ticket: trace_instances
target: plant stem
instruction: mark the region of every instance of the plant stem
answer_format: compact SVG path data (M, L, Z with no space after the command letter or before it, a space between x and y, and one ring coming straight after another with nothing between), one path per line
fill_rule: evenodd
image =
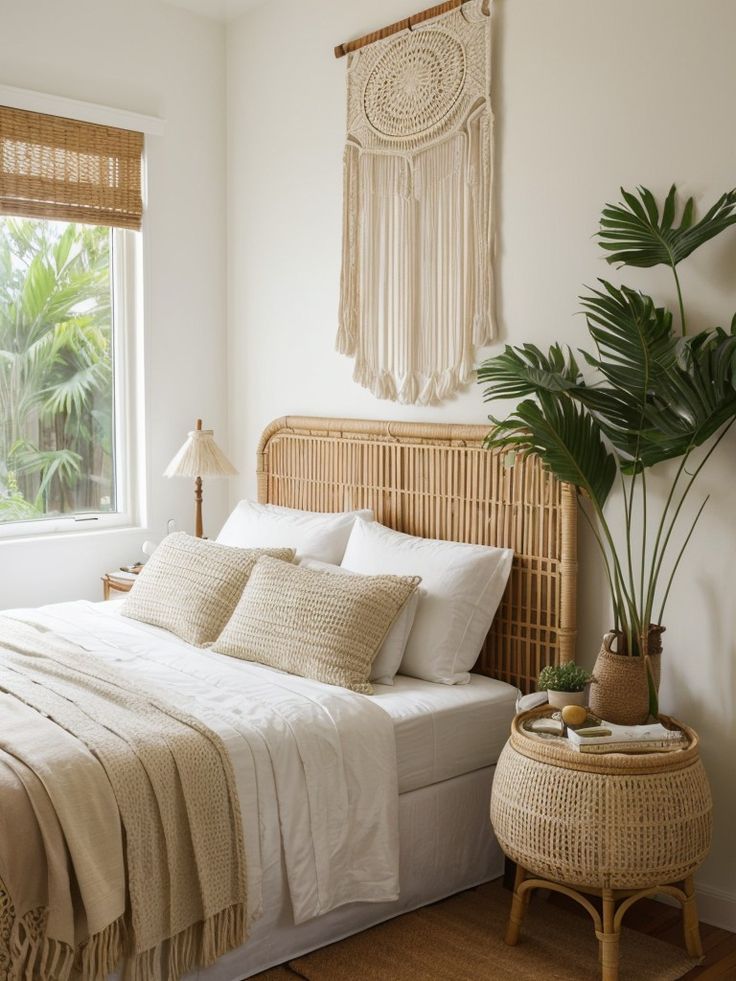
M631 643L634 635L640 633L639 624L639 618L633 598L628 593L610 529L602 510L595 500L591 498L591 503L595 511L600 527L607 542L613 564L614 578L616 585L616 595L623 626L626 634L629 652L632 650ZM628 609L628 614L624 616L624 609Z
M636 472L632 475L630 496L627 502L627 492L623 474L619 469L619 474L621 482L623 495L625 514L626 545L629 579L632 596L636 595L631 544L632 507L634 490L636 478Z
M673 273L677 290L681 322L681 331L683 338L686 334L686 324L683 300L680 283L675 264L673 263L671 268L672 268Z
M682 457L663 508L656 534L651 559L650 572L647 585L646 602L642 612L644 618L649 619L654 601L654 594L656 586L658 559L660 544L665 525L666 517L674 496L676 488L686 464L692 449L692 445Z
M604 567L609 584L610 589L615 623L613 624L616 630L619 626L619 601L617 597L618 592L614 585L608 554L598 531L585 506L579 493L578 494L580 510L592 532L600 550L603 559Z
M696 479L710 457L736 420L731 419L721 431L691 476L682 494L664 538L657 562L656 569L652 569L651 595L648 600L650 614L654 603L654 593L664 557L676 523L683 505ZM685 457L681 466L678 471L678 478L689 455L689 452Z
M640 611L644 616L644 586L646 559L647 527L647 498L646 471L642 468L642 532L641 555L640 578ZM647 619L647 626L650 621Z
M672 584L678 567L697 524L711 495L707 495L698 511L675 562L669 578L659 614L658 624L662 623L664 612Z

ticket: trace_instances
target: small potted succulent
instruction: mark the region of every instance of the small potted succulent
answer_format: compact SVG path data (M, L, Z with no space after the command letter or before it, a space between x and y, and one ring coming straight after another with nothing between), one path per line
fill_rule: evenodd
M568 705L578 705L585 706L587 702L586 693L586 686L593 680L591 675L584 669L573 662L569 662L561 665L551 665L544 667L538 678L537 687L538 691L547 691L549 705L555 708L563 708Z

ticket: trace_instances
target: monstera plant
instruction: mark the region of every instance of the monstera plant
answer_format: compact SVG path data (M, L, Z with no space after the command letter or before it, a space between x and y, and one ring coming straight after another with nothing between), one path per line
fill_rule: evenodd
M545 353L533 344L511 347L484 362L477 372L486 400L509 399L521 400L505 419L490 417L494 425L486 445L537 454L554 476L577 487L581 508L600 550L612 598L614 631L607 635L594 672L599 683L592 688L591 706L610 721L644 721L649 712L656 714L661 626L674 576L708 499L702 500L694 513L682 512L700 473L736 418L736 315L729 324L689 334L678 267L695 250L736 223L736 190L723 194L697 222L691 197L678 216L677 190L673 184L661 208L652 193L643 186L634 193L621 189L622 202L604 207L597 236L610 265L644 268L662 265L671 268L679 306L675 315L646 293L602 279L580 298L594 348L576 354L556 343ZM667 492L654 498L647 488L647 471L670 461ZM623 504L621 521L610 521L606 502L618 482ZM639 683L639 705L632 684L634 675ZM610 674L629 676L617 683Z

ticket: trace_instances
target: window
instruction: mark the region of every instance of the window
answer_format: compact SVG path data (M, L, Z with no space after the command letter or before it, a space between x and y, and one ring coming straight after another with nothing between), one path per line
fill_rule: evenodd
M113 232L107 227L34 219L0 216L0 522L23 521L53 516L116 512L122 503L115 475L115 326L113 316Z
M130 517L132 480L126 427L131 401L132 319L136 238L134 229L140 227L141 134L0 107L0 535L75 527L77 522L118 523Z

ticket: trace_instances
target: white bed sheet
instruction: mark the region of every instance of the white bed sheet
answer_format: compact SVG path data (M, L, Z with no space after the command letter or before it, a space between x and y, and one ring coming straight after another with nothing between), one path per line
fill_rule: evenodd
M468 685L444 685L400 675L395 676L393 687L376 685L373 701L389 714L394 724L400 794L411 791L495 764L508 736L515 709L517 690L505 682L473 674Z

